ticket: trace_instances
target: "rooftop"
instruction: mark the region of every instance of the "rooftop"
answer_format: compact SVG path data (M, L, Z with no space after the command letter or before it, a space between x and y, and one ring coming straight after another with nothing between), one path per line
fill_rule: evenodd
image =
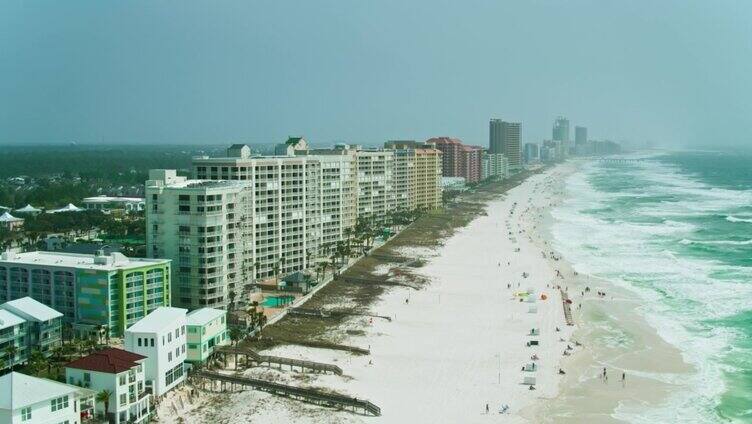
M30 297L25 297L10 301L0 305L0 309L7 310L22 317L25 315L34 320L42 322L62 317L63 314L50 307L39 302Z
M11 372L0 377L0 409L11 410L15 410L41 402L78 392L93 395L93 391L47 379L30 376L17 372Z
M116 252L109 255L100 256L83 254L40 251L22 253L4 252L0 257L0 263L36 264L47 266L102 270L109 271L111 270L135 268L152 265L169 263L168 259L129 258Z
M202 308L190 312L187 316L188 321L188 325L197 326L202 326L207 324L213 320L225 315L227 311L211 308Z
M168 327L171 327L177 319L184 318L188 310L186 309L171 307L159 307L137 322L127 329L126 332L139 332L144 333L159 332Z
M25 322L25 320L13 313L5 310L0 310L0 330L18 325Z
M108 348L78 359L67 364L65 368L70 368L115 374L127 371L140 364L136 361L146 359L147 357L116 348Z
M132 197L116 197L112 196L100 195L101 196L87 197L83 199L83 203L96 203L119 202L127 203L130 202L142 202L146 199L142 198Z

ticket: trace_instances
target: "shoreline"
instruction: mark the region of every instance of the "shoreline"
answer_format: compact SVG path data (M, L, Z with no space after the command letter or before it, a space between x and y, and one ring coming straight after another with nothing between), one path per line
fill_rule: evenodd
M311 422L361 423L366 421L507 422L623 422L614 417L620 408L641 408L659 403L677 386L664 380L689 371L677 349L665 343L633 308L640 304L636 295L586 275L576 275L563 257L555 261L540 254L554 250L551 210L561 198L565 177L576 171L576 164L565 163L528 176L520 184L481 200L481 210L432 245L406 241L386 244L389 253L419 258L424 265L407 271L398 263L373 263L367 256L360 272L399 284L353 295L334 285L309 300L320 307L354 307L363 312L393 317L392 321L359 317L327 323L287 318L274 325L283 337L309 325L330 340L369 348L371 355L362 356L339 350L303 346L284 338L267 346L256 346L262 353L340 365L345 376L312 375L252 367L240 373L283 383L329 390L372 401L383 409L382 417L373 418L305 404L252 391L227 394L210 394L205 402L217 403L216 411L202 411L203 405L180 414L200 422ZM566 327L560 294L552 288L556 283L568 288L576 326ZM579 293L585 285L609 293L606 300L592 294L583 300ZM536 303L521 302L513 293L529 289L535 293ZM539 346L532 348L526 346L531 328L540 328ZM534 353L540 357L534 374L521 371ZM531 391L521 384L524 377L535 375L537 390ZM604 365L610 370L611 381L605 385L598 376ZM618 380L618 371L626 368L629 382L623 388ZM569 357L561 354L576 340L582 343ZM357 300L366 292L377 299L362 304ZM508 413L498 414L501 405L509 405ZM413 284L416 280L429 281L425 284ZM558 375L559 368L566 370L566 375ZM669 369L665 364L683 364ZM532 304L538 311L530 314ZM565 277L557 278L556 269ZM540 300L543 292L549 300Z
M553 232L554 220L551 215L556 204L546 209L537 235L539 242L547 242L546 247L557 252L561 258L557 263L573 291L573 302L582 304L582 309L576 309L575 316L578 323L574 338L586 345L585 349L577 355L563 359L562 366L572 371L562 380L558 397L534 406L525 413L535 422L578 423L585 419L589 422L606 423L621 423L645 410L663 404L676 390L685 388L679 381L694 370L685 360L680 350L662 339L640 311L642 299L635 292L598 277L576 272L576 264L570 264L556 246L557 242ZM606 384L601 380L601 373L605 366L611 378ZM558 180L560 194L565 188L566 178ZM605 297L596 296L597 291L607 292ZM626 380L622 384L621 373L626 373ZM582 295L587 286L591 291ZM570 164L577 169L581 164Z

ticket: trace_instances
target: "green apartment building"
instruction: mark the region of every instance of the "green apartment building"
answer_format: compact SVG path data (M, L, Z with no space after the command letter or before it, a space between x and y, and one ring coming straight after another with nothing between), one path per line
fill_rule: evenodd
M93 333L115 337L121 336L125 329L139 320L158 307L170 305L170 260L129 258L119 253L89 255L39 251L22 253L4 252L0 258L0 303L28 296L62 313L64 321L73 325L74 330L81 335Z
M210 308L201 308L188 313L187 318L188 322L187 329L187 355L186 362L194 364L204 363L218 346L230 344L230 340L227 328L226 315L226 311Z

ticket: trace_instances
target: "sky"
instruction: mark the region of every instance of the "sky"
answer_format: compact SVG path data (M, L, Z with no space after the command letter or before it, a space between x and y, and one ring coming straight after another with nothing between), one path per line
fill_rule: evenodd
M339 141L370 145L390 139L425 139L435 136L455 136L470 144L487 145L489 118L522 121L524 142L538 142L551 137L551 126L557 115L565 115L574 125L588 126L590 137L677 146L748 145L752 112L752 1L576 1L309 0L237 1L45 1L5 0L0 3L0 144L67 142L95 143L273 143L297 134L323 146Z

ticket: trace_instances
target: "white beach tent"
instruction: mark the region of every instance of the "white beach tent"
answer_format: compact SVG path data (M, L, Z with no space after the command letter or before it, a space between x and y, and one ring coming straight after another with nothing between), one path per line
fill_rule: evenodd
M524 377L523 384L526 385L536 385L536 378L534 377Z
M30 213L32 214L41 212L41 209L36 208L32 206L29 204L19 209L16 209L15 212L24 213Z
M18 218L13 216L8 212L3 213L5 214L0 215L0 222L20 222L25 221L21 218Z
M71 212L78 212L84 210L76 206L71 203L70 203L64 207L50 211L48 212L50 213Z
M537 306L534 305L530 305L528 311L530 313L537 313L538 311L538 310Z

